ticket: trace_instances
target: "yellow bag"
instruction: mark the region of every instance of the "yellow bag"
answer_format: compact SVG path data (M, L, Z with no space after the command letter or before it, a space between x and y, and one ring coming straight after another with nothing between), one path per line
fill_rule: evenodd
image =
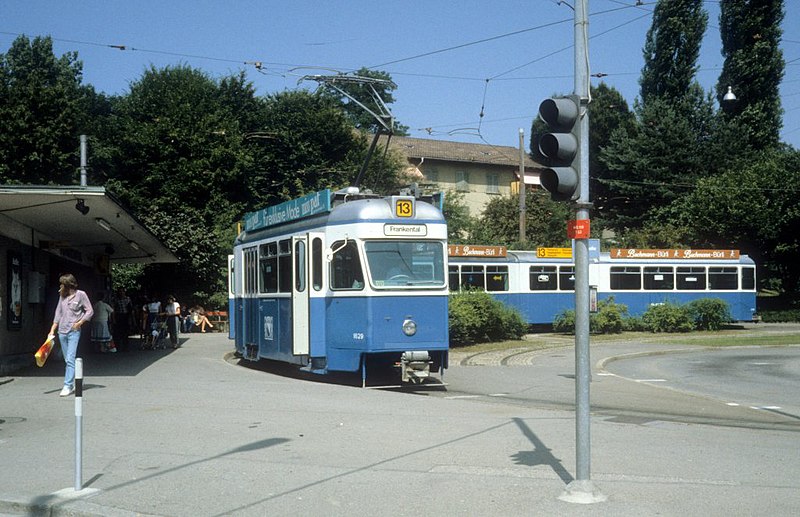
M54 338L48 338L40 347L35 354L36 363L38 367L42 367L45 363L47 359L52 351L55 342Z

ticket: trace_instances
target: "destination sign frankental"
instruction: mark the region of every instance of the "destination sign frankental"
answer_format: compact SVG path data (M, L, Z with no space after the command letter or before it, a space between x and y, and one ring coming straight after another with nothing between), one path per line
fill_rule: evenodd
M297 220L314 215L331 211L330 198L330 189L326 189L292 200L288 201L254 212L246 213L245 218L245 231L251 231Z
M610 259L698 259L707 260L711 259L722 260L737 260L741 257L739 250L717 250L695 249L627 249L611 248L610 253Z

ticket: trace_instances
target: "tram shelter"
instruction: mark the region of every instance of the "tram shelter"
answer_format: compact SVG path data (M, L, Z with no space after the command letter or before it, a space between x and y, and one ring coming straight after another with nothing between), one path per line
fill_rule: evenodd
M33 354L48 331L57 300L58 279L61 274L69 272L75 275L81 288L91 297L97 292L111 290L111 265L117 263L175 263L179 260L165 245L130 213L112 193L100 186L20 186L0 185L0 376L33 362Z

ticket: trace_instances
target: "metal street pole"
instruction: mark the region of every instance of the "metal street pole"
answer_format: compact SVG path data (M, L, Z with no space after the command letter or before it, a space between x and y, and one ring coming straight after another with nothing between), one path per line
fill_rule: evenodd
M524 165L525 161L524 144L524 132L521 127L519 130L519 151L520 155L519 178L519 209L520 213L519 228L519 242L525 242L526 238L526 191L524 179Z
M576 204L576 222L584 224L585 231L574 239L575 265L575 389L576 411L576 480L569 484L560 499L571 502L592 503L605 501L606 497L600 493L591 481L590 404L590 391L591 371L589 347L589 256L588 242L590 224L589 169L589 117L587 108L589 97L588 24L588 0L575 0L574 45L575 53L574 94L580 98L580 190L580 196Z

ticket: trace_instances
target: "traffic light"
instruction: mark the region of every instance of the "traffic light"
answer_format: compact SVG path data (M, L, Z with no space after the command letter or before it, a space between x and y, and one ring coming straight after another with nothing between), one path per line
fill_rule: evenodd
M579 96L572 96L551 98L543 101L539 108L539 116L548 125L548 132L542 135L539 140L539 150L547 162L547 167L540 173L541 186L551 193L551 198L555 201L566 201L580 199L580 101Z

